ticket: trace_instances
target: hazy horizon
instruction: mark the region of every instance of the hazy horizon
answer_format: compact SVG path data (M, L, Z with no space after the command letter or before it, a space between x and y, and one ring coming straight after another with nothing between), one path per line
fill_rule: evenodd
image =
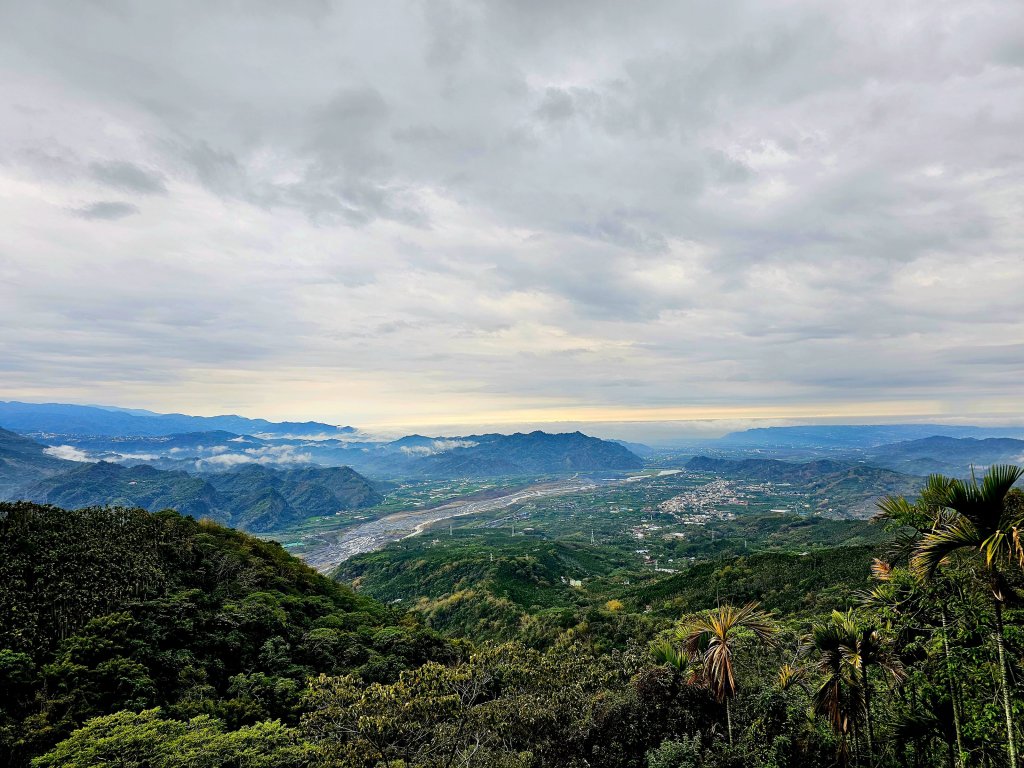
M306 414L271 418L267 420L296 422L309 421L355 428L362 437L369 439L392 439L415 433L438 437L456 437L470 434L528 432L539 430L552 433L579 431L596 437L645 443L665 447L721 437L729 433L764 427L863 425L868 426L930 424L953 426L975 426L983 428L1024 428L1024 418L965 417L947 414L934 418L894 415L840 419L827 417L702 419L661 421L514 421L498 422L359 424L343 419L332 419ZM218 416L235 415L253 419L268 418L265 414L225 409L199 413L173 409L162 411L137 406L131 407L109 403L59 403L118 410L138 410L156 413L175 413L192 416ZM43 400L20 402L55 403Z

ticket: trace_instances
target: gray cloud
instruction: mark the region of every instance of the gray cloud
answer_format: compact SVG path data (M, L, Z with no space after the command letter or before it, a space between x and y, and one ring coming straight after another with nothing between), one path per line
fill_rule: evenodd
M0 354L0 389L8 396L42 393L157 407L267 412L370 423L514 409L925 401L942 413L1014 411L1022 317L1024 66L1017 31L1024 26L1024 6L1009 0L973 0L944 9L932 4L682 3L448 3L423 6L322 2L254 7L241 25L231 7L205 3L1 6L0 181L13 210L0 261L0 319L27 329ZM145 231L115 221L138 212L145 198Z
M120 190L144 194L167 194L167 189L161 174L150 172L132 163L123 161L108 161L104 162L95 162L90 165L90 169L94 178L106 185Z
M75 215L88 220L100 220L115 221L139 213L139 208L133 204L119 201L99 201L74 210Z

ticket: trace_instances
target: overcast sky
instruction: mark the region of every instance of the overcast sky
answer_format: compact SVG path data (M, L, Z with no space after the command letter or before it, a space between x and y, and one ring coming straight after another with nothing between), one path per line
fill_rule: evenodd
M897 417L1010 421L1024 410L1024 2L1002 2L549 2L33 2L0 0L0 399L49 400L403 427L722 418L893 420Z

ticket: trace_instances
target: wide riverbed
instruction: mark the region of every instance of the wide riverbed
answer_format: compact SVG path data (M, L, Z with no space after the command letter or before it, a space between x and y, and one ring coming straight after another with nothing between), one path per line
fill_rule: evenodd
M380 549L389 543L420 533L430 526L447 519L499 510L531 499L582 492L599 486L624 482L621 479L584 480L574 478L560 481L539 483L499 496L480 500L466 501L456 500L428 510L399 511L358 525L332 535L321 535L321 543L302 555L304 560L321 572L330 572L342 562L355 555Z

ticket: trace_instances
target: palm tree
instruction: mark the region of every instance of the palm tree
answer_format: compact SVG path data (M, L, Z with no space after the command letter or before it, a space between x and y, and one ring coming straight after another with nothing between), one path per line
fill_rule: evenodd
M852 628L853 643L844 649L845 660L859 676L866 724L867 748L869 763L874 760L874 724L871 703L871 688L869 674L870 668L877 668L890 674L897 682L905 678L902 665L889 650L876 628L872 626L856 627L851 612L844 616L843 622Z
M796 666L786 661L779 669L777 675L777 680L780 690L787 691L794 687L798 687L806 691L807 670L802 667Z
M739 608L727 604L720 606L694 622L689 626L684 639L684 647L690 658L700 658L706 682L718 701L725 703L729 743L733 744L730 701L738 692L733 658L738 636L744 630L751 631L760 642L768 643L776 630L769 614L761 610L758 602L751 602Z
M1007 749L1011 766L1017 767L1016 744L1010 698L1002 614L1004 602L1010 591L999 569L1020 555L1018 531L1024 523L1024 515L1017 504L1006 504L1007 496L1013 486L1024 474L1024 469L1009 465L997 465L991 467L979 485L973 474L970 481L932 476L921 496L939 508L933 529L922 537L912 555L911 565L926 581L933 577L940 566L956 553L964 550L982 556L983 564L988 574L995 616L994 639L997 651L1001 688L1001 696L1007 728Z
M850 737L855 731L857 714L862 707L860 681L855 670L848 662L849 650L857 644L856 631L850 615L835 611L828 622L813 625L810 635L806 642L806 650L817 653L817 667L824 679L812 697L813 710L816 715L825 716L839 737L839 756L841 764L847 764Z
M873 576L879 583L866 596L865 605L882 610L881 616L896 616L904 623L916 628L933 627L940 633L942 657L944 664L955 746L952 763L955 768L963 768L966 755L963 739L960 689L954 670L954 664L949 642L949 606L957 596L962 597L955 582L948 578L934 578L927 584L916 574L906 568L901 568L876 558L871 568ZM886 513L886 503L882 507Z

